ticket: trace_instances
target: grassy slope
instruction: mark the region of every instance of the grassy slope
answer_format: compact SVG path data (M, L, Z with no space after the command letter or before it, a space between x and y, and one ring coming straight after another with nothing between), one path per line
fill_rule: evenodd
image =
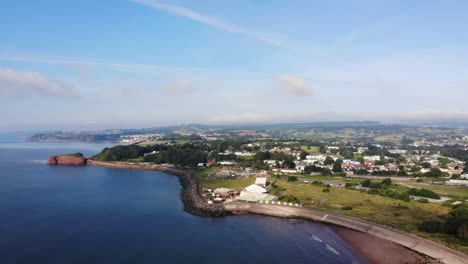
M292 195L296 197L300 200L304 207L331 211L346 215L363 219L376 223L392 227L418 235L435 241L462 252L468 253L468 242L464 242L452 236L443 234L432 234L420 232L416 229L422 221L429 220L441 220L441 216L447 215L451 211L451 207L446 207L441 204L429 203L425 204L414 202L407 202L377 195L370 195L364 192L342 188L336 188L332 187L330 193L322 192L324 187L301 182L287 182L287 180L270 177L268 181L273 181L279 186L285 189L280 195ZM223 187L235 189L240 191L247 186L254 183L254 178L245 178L233 180L215 179L202 179L205 188L214 188ZM441 190L445 192L453 193L458 195L467 191L466 189L443 186L433 186L435 191ZM309 177L314 180L339 180L344 181L344 179L335 179L331 177ZM352 206L354 210L342 210L342 206ZM405 187L394 185L397 190L403 189ZM420 184L419 188L423 187L427 187L427 185ZM354 178L351 182L357 182Z

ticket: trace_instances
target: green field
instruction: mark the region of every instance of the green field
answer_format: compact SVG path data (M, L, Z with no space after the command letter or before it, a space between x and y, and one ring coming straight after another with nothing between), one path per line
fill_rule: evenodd
M320 153L319 150L319 146L312 146L302 145L301 144L300 149L305 151L309 153L310 154L316 154Z
M462 252L468 253L468 242L460 240L451 235L423 233L418 231L418 225L422 222L428 220L440 220L451 211L451 208L438 203L419 203L415 201L407 202L377 195L371 195L366 192L353 189L330 187L330 192L323 192L324 187L298 181L296 182L289 182L285 179L278 179L275 177L269 177L269 181L274 183L279 187L280 195L292 195L298 199L302 203L304 207L325 210L363 219L372 222L395 228L418 235L422 237L430 239ZM203 180L204 187L214 189L214 188L223 187L235 189L239 191L254 182L254 178L245 178L243 179L227 180L221 179L207 180ZM468 187L457 187L419 184L404 182L410 185L420 188L427 188L448 196L460 196L467 195ZM335 180L356 183L363 180L355 179L347 179L339 177L310 176L306 177L312 181ZM396 184L392 188L398 191L403 191L409 188ZM353 210L341 210L345 206L351 206Z

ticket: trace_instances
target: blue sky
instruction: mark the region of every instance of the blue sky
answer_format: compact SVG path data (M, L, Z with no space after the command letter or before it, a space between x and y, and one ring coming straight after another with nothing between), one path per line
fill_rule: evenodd
M374 120L403 123L437 120L468 121L467 93L468 89L468 21L466 17L467 1L275 1L202 0L192 1L148 0L82 1L32 1L16 0L0 2L0 106L0 130L77 129L81 130L123 127L145 127L186 123L229 124L353 120Z

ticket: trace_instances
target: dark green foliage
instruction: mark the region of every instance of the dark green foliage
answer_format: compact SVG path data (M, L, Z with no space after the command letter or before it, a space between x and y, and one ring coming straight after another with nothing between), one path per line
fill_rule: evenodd
M391 185L392 184L392 180L389 178L385 178L387 179L382 180L381 184L384 185Z
M144 157L144 162L153 162L159 164L168 163L180 166L196 167L198 163L207 163L207 153L195 146L190 144L185 144L180 146L170 146L164 151L159 151L158 153Z
M330 189L329 188L325 188L321 191L324 192L330 192Z
M296 203L300 203L299 198L298 200L295 196L291 195L287 195L283 196L280 196L279 199L281 202Z
M368 192L368 194L372 194L375 195L380 194L380 191L377 189L369 189Z
M368 179L364 180L361 184L362 187L366 187L369 188L371 183L372 183L372 181Z
M305 174L311 174L313 172L322 172L323 170L323 168L313 165L307 165L309 166L305 166L304 171Z
M354 209L350 206L344 206L343 205L342 210L352 210Z
M467 205L463 205L457 207L453 209L446 221L444 225L444 231L449 234L452 234L462 239L468 239L468 207Z
M329 156L327 156L324 162L325 167L326 166L334 164L335 162L333 158Z
M444 176L444 174L440 169L436 168L430 168L432 169L428 172L424 173L424 176L427 177L438 178Z
M441 198L440 195L431 190L425 189L419 189L411 188L408 192L408 194L412 195L417 196L425 197L435 199L439 199Z
M144 153L146 153L150 152L147 148L136 145L129 145L127 146L117 146L110 148L104 148L98 155L94 157L96 160L103 161L122 161L130 159L134 159L143 156Z
M313 180L312 185L317 186L321 186L322 187L323 186L324 188L325 184L319 181L314 181Z
M431 163L427 162L422 162L420 165L424 168L431 168L432 167Z
M427 232L430 233L434 233L441 232L442 230L442 223L438 221L423 221L418 227L419 231Z
M332 171L338 173L338 172L342 172L343 171L341 166L342 164L342 160L338 159L338 161L337 159L333 165Z
M326 168L322 171L321 175L324 176L332 176L333 174L331 170L327 168Z
M288 182L293 182L298 181L298 178L295 176L289 176L287 179Z
M429 200L425 198L421 198L417 200L419 204L420 203L428 203L429 201Z

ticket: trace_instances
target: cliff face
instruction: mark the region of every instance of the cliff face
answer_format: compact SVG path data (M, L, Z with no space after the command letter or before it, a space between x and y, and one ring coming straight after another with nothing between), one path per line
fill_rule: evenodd
M51 165L57 165L76 166L83 166L87 164L87 158L86 158L82 155L60 155L56 156L51 156L46 164Z

